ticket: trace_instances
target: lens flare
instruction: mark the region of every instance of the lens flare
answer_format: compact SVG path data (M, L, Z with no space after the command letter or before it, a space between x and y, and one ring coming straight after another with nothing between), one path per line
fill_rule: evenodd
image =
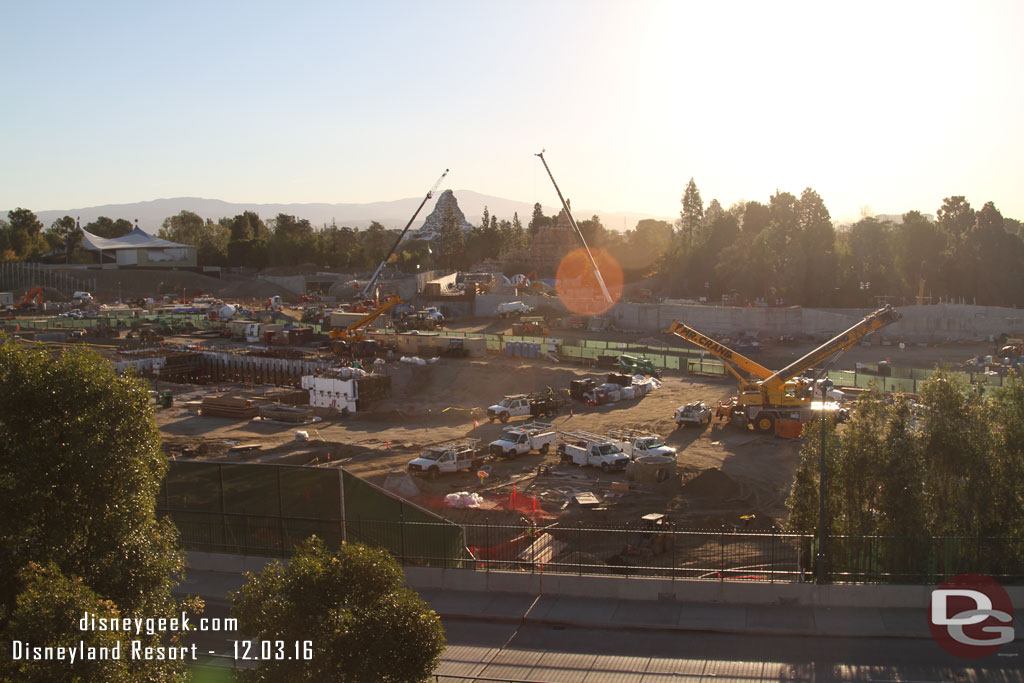
M608 252L602 249L591 250L612 300L610 304L604 297L585 249L579 248L567 254L559 264L556 277L556 292L567 309L573 313L583 315L599 315L610 309L621 297L623 285L623 271L616 258Z

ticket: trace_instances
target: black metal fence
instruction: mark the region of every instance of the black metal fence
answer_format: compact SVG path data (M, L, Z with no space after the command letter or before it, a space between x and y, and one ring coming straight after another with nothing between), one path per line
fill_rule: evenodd
M158 514L169 514L180 529L182 544L189 550L286 557L303 540L314 533L335 548L343 539L387 549L405 566L445 567L479 571L512 571L591 575L613 575L730 581L789 582L813 580L817 540L810 534L747 532L730 527L719 530L660 530L556 524L544 527L520 525L463 524L461 540L453 544L451 523L350 518L345 521L229 513L203 513L158 509ZM961 573L983 573L1005 584L1024 584L1024 540L1013 538L959 538L833 537L827 541L826 554L829 580L840 582L935 584Z

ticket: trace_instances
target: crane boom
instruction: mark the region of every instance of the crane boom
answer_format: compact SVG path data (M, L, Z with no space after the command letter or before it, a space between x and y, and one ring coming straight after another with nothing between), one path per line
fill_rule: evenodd
M541 153L536 154L541 160L554 186L571 225L576 232L592 265L600 288L603 296L609 305L615 304L608 290L595 260L586 243L582 233L572 215L568 205L561 192L543 156L545 149Z
M894 310L890 304L873 312L851 327L787 366L765 378L763 384L771 391L780 387L787 382L810 368L818 366L831 357L847 351L860 340L877 329L898 321L902 316Z
M396 306L403 303L401 298L397 296L393 296L387 301L358 320L344 328L336 329L332 329L329 333L330 339L341 339L347 341L357 341L363 337L362 330L378 317L387 311Z
M675 319L667 331L668 334L674 334L704 349L723 360L734 365L741 370L758 379L766 379L773 374L771 370L706 336L681 322Z
M844 352L873 331L897 321L902 317L889 305L868 315L848 329L777 372L773 372L684 324L674 321L666 333L674 334L703 348L722 359L726 368L739 380L738 395L727 408L731 422L745 428L752 423L759 431L772 432L778 419L806 421L811 413L812 397L809 390L815 386L815 380L800 376L804 371L822 364ZM752 376L752 380L744 379L735 368L741 369Z
M366 286L362 291L360 295L360 299L366 299L373 288L387 262L397 249L400 243L423 207L432 196L448 173L450 169L445 170L434 185L428 192L402 231L390 250L386 255L373 274Z

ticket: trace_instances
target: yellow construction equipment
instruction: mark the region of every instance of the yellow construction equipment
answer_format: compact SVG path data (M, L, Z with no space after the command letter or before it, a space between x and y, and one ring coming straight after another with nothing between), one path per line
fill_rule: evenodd
M338 340L348 342L357 342L364 339L366 328L378 317L392 308L403 303L400 297L393 296L376 309L369 312L363 317L344 328L335 328L330 330L329 337L333 340Z
M725 368L739 380L739 390L729 413L732 422L742 427L752 424L760 431L773 432L776 420L785 419L806 422L809 418L814 380L800 375L813 367L826 367L837 357L873 331L899 320L902 316L893 309L890 304L869 315L853 326L777 372L765 367L676 320L665 333L675 335L708 351L722 360Z

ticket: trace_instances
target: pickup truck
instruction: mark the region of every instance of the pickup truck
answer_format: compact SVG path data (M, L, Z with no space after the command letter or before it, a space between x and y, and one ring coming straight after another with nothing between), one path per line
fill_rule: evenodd
M687 404L678 408L675 414L675 421L678 427L684 427L688 424L706 425L710 423L712 418L712 413L710 408L704 402L696 401Z
M562 463L599 467L605 472L624 470L630 461L630 457L624 453L618 445L608 438L585 433L568 433L562 435L563 441L557 448Z
M490 454L497 457L514 458L528 453L535 450L542 454L547 454L557 440L556 432L552 429L552 425L547 423L531 423L520 427L506 430L498 440L491 442L489 449Z
M658 436L650 434L637 434L625 432L613 432L609 434L628 456L634 460L643 455L657 455L668 456L675 459L677 455L677 449L666 445Z
M464 470L475 471L483 461L483 456L477 449L479 440L469 439L430 447L419 456L408 463L407 470L411 475L424 476L433 479L443 473L452 473Z
M553 417L559 413L564 402L560 397L552 395L523 395L505 396L499 403L488 407L487 416L490 421L499 420L503 423L507 423L510 418L525 415L530 415L534 417Z
M530 313L534 311L534 307L528 305L521 301L514 301L510 302L504 302L497 305L497 315L502 318L506 318L526 313Z

